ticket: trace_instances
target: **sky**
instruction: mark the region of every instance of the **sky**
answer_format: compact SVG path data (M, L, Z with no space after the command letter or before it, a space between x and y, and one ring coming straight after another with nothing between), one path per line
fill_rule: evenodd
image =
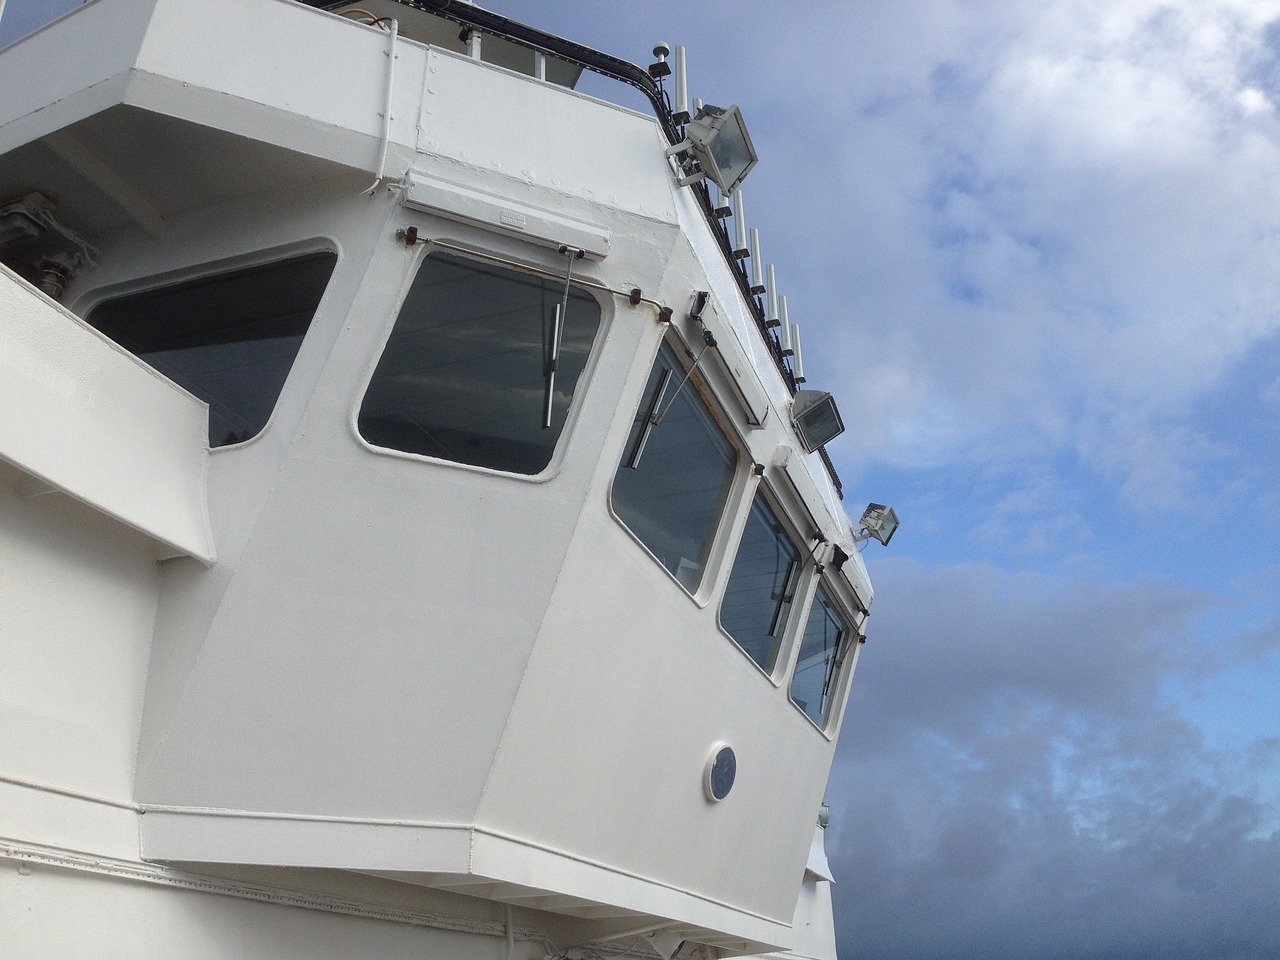
M849 430L829 447L855 518L868 500L894 504L903 524L887 549L873 543L865 555L877 595L827 796L833 812L828 836L841 960L1060 958L1258 960L1280 957L1280 205L1280 0L808 0L804 4L489 0L489 8L644 65L656 40L687 45L691 96L741 107L762 160L744 186L749 225L758 227L804 341L809 386L834 392ZM0 41L62 7L71 0L8 0Z

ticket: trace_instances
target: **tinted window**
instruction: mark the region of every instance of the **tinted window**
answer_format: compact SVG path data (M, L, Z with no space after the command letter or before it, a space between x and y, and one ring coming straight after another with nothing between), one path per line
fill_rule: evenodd
M104 302L89 314L89 323L178 384L209 404L209 444L214 447L246 440L260 432L267 423L336 263L334 253L320 253L205 277Z
M842 666L854 636L842 615L831 601L824 588L819 586L808 617L790 690L791 699L819 726L824 725L837 690Z
M358 422L361 435L372 445L520 474L537 474L548 466L600 324L600 304L581 290L570 291L557 364L552 364L555 313L563 294L563 283L435 253L422 262L362 401ZM546 425L546 401L551 389L550 426Z
M793 599L800 568L800 552L777 518L761 491L754 500L732 570L720 611L721 625L748 655L768 673L774 668Z
M652 371L613 486L612 501L616 514L691 593L699 586L733 477L738 456L691 381L680 387L685 374L671 349L664 344ZM656 414L662 416L659 424L650 422Z

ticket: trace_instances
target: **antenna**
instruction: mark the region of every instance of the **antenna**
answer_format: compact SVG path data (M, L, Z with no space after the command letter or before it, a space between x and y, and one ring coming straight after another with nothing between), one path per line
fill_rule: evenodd
M786 294L780 293L777 301L769 310L769 315L768 320L763 321L765 326L780 326L786 323L787 319L787 301Z
M803 370L803 363L800 340L799 324L791 324L791 337L793 353L793 378L796 384L800 384L805 382L805 378Z
M686 54L684 45L677 45L675 49L675 109L672 119L675 124L680 125L687 124L691 118L689 113L688 102L686 62Z
M731 215L731 195L727 193L724 189L718 187L718 199L713 212L719 218L723 220ZM727 229L726 231L726 240L727 238Z
M786 298L784 294L780 299L780 327L779 331L781 352L784 357L792 355L793 351L792 346L791 332L792 324L789 323Z
M671 74L671 68L666 59L670 52L670 46L664 41L658 41L653 48L653 54L657 61L648 67L648 72L653 79L659 80Z
M735 246L733 254L736 259L745 259L748 255L746 228L743 207L743 201L742 190L739 188L733 192L733 201L735 228Z
M754 295L764 294L766 288L763 279L763 264L760 257L759 244L759 232L757 228L750 228L751 286L750 292Z
M767 267L768 308L766 319L766 327L772 327L778 325L778 300L775 267L771 262Z

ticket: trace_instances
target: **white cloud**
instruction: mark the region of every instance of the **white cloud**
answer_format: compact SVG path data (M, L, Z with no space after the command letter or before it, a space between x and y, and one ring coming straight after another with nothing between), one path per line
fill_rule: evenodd
M970 20L952 16L960 7L929 5L918 16L944 9L944 29L928 29L912 49L901 25L872 13L875 42L846 51L849 83L816 110L853 125L844 158L817 151L852 204L841 217L798 215L787 247L827 249L823 271L848 277L853 303L815 303L817 316L857 314L856 339L838 329L823 331L830 355L810 362L819 377L825 369L857 371L840 392L874 424L861 449L900 464L929 465L975 457L1034 457L1053 449L1072 449L1119 482L1137 507L1167 508L1187 503L1203 467L1201 443L1179 448L1169 438L1193 436L1195 409L1280 321L1280 127L1253 75L1276 55L1266 45L1266 26L1280 16L1277 3L1097 3L1078 0L1010 10L1003 4L965 4ZM1108 430L1118 436L1110 445L1097 441Z
M1254 115L1274 111L1274 106L1264 92L1254 87L1249 87L1240 91L1236 98L1242 112L1246 115Z

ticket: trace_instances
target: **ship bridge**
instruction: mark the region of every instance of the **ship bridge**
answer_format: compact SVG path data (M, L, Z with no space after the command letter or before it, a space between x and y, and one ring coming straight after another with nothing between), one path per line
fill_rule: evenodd
M774 951L831 957L829 872L815 825L873 593L826 454L797 427L798 379L703 184L687 187L672 124L568 89L588 59L514 27L475 39L419 9L389 30L383 3L364 22L287 0L94 0L0 55L0 227L1 490L5 549L27 556L0 596L25 643L5 652L4 741L0 854L164 884L564 947L646 944L669 958L686 942L717 956Z

